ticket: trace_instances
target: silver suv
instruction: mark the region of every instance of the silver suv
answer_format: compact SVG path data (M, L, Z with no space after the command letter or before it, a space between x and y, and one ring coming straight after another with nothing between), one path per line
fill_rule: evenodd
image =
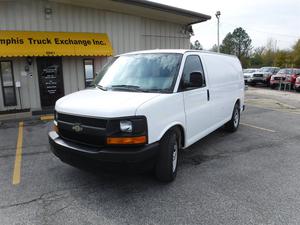
M277 73L280 69L279 67L262 67L262 68L258 70L258 71L254 73L251 80L249 80L249 83L252 85L256 85L258 83L266 84L268 87L270 84L270 80L271 76Z

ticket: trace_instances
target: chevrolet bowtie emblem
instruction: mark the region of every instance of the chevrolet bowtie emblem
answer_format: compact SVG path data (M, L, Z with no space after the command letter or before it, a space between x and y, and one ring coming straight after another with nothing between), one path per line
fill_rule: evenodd
M72 126L72 130L76 132L81 132L83 130L83 126L82 128L81 124L77 123Z

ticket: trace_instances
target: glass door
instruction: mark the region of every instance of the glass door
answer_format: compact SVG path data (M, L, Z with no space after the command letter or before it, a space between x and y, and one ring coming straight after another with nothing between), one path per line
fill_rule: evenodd
M0 73L2 88L3 96L4 106L15 106L17 105L15 87L13 74L12 63L11 61L1 61L0 64Z
M42 107L49 107L54 106L56 101L64 95L63 77L62 70L62 62L61 57L39 57L41 58L37 58L37 62L39 81L40 92L41 104Z

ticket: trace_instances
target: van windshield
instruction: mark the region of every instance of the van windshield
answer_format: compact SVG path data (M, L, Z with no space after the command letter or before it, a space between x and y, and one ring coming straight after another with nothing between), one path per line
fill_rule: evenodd
M145 53L141 54L136 54L119 56L113 60L100 71L94 81L94 84L104 90L115 91L126 91L149 92L157 92L168 93L172 92L175 84L182 58L182 54L172 53Z

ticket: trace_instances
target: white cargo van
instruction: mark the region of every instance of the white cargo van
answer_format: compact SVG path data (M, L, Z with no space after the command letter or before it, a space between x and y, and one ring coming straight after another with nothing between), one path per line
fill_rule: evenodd
M213 131L224 125L229 131L236 131L239 125L240 113L244 108L244 81L242 69L239 60L233 56L208 52L185 50L152 50L124 54L113 58L111 62L106 65L94 80L94 87L65 96L56 102L55 113L54 130L49 133L49 140L52 152L63 161L70 163L75 160L90 160L100 162L125 162L132 163L155 159L155 168L157 179L164 181L171 181L176 177L177 167L178 151L188 147Z

